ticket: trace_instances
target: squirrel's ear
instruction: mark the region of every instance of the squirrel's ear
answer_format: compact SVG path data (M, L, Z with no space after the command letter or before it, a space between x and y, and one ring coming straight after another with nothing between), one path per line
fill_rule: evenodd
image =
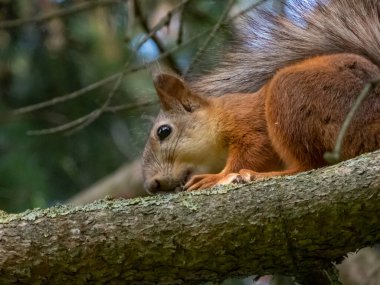
M200 96L192 93L183 80L173 75L167 74L161 74L156 76L154 80L154 85L158 95L161 105L162 109L165 111L181 111L192 112L202 106L208 105L207 99Z

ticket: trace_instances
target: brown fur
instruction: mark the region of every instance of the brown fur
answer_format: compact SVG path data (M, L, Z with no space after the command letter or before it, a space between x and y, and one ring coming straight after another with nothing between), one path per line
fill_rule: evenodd
M229 144L229 154L225 168L218 174L206 174L193 177L186 185L187 190L201 189L238 180L249 181L259 178L280 175L287 175L327 165L323 157L324 153L333 149L339 131L351 107L364 85L372 79L380 77L380 69L365 58L350 53L316 57L282 69L260 90L255 94L236 94L222 96L213 100L224 102L218 106L220 113L216 120L220 122L220 131ZM349 129L344 142L342 152L343 160L380 148L380 88L376 88L359 109ZM287 167L282 171L267 171L276 169L274 163L279 156ZM271 169L265 170L265 164Z
M266 94L266 110L268 127L271 141L274 147L281 157L290 165L302 165L306 168L316 168L326 164L323 158L324 152L332 150L336 142L337 135L350 109L366 83L375 78L380 78L380 69L365 58L350 54L340 54L334 55L317 57L283 69L277 73L264 90ZM373 151L380 147L380 88L377 89L365 100L352 121L344 141L342 159L351 158L365 152Z

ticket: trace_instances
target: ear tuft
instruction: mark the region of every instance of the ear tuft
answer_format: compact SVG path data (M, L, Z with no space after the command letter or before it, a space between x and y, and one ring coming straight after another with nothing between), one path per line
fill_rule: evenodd
M156 89L160 88L163 91L165 91L169 93L174 90L175 90L179 87L184 88L184 82L178 77L174 75L168 74L160 74L154 77L154 85Z
M184 81L180 78L174 75L168 74L158 74L154 79L154 85L158 96L160 100L161 106L164 111L189 112L193 112L194 110L207 103L207 100L202 98L202 97L192 93L190 89L186 85Z

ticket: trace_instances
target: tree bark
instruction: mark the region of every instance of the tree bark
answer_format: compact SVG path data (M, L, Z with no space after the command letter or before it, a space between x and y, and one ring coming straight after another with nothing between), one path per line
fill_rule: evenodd
M332 261L339 259L348 252L380 241L380 150L333 166L287 177L274 178L247 185L235 185L202 191L126 200L105 200L81 207L59 206L44 210L33 210L18 214L0 214L0 284L96 284L195 284L207 280L221 280L228 277L275 273L302 276L307 276L311 272L329 267Z

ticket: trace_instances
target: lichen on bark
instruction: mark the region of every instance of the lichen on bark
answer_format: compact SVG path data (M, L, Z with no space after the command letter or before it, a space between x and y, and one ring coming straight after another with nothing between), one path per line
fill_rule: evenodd
M273 178L245 185L233 185L202 191L124 200L102 200L82 207L58 206L47 209L30 210L20 214L0 213L0 284L59 284L63 282L74 284L100 283L119 284L195 284L207 280L221 280L227 277L274 273L303 276L313 271L328 268L332 261L339 259L348 252L380 241L380 226L378 214L380 210L380 150L333 166L298 174L294 176Z

